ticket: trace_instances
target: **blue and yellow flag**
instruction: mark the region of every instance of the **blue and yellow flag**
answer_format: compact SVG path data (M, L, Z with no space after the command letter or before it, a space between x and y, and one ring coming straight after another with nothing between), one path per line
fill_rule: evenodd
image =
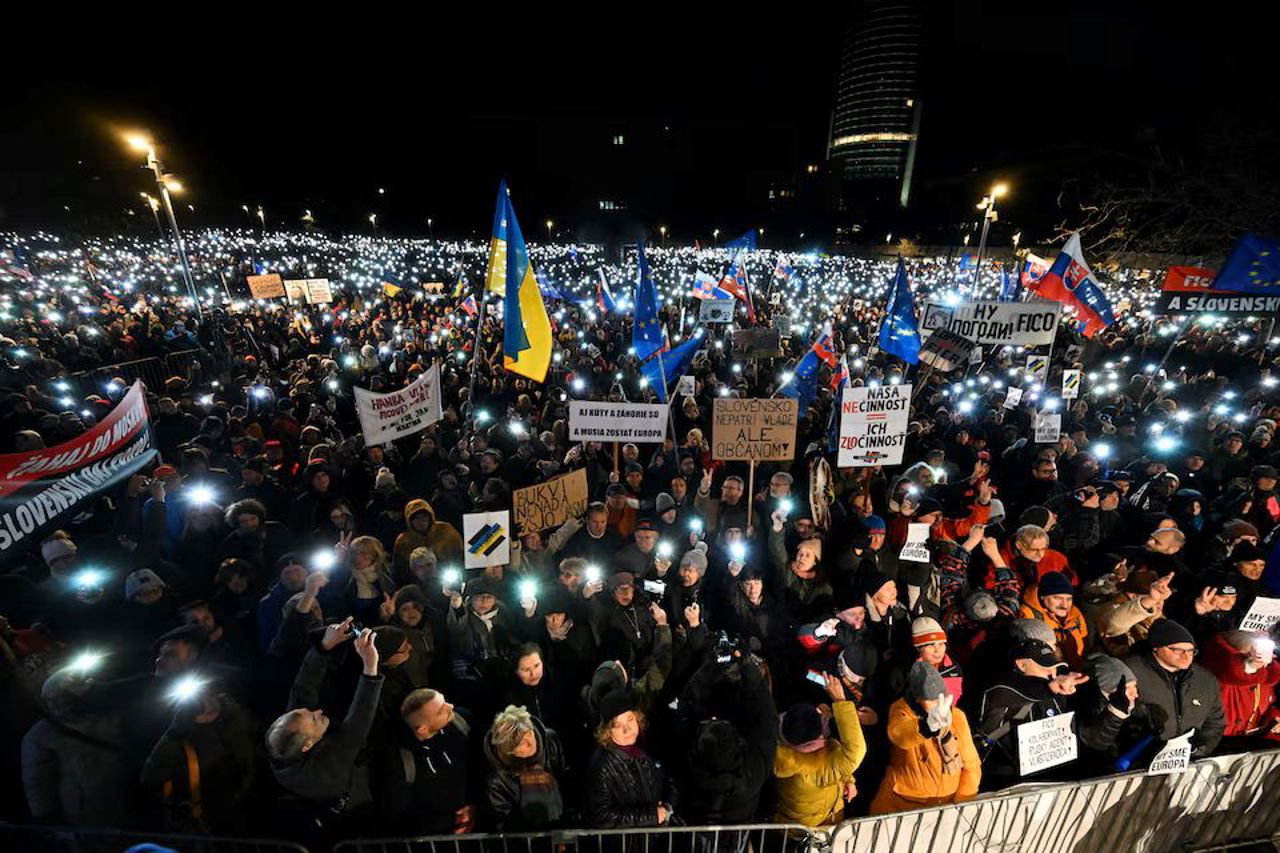
M552 330L532 264L509 198L505 194L505 184L502 195L504 203L504 252L506 259L506 273L504 307L504 369L543 383L550 364L552 355Z
M504 296L506 288L507 265L509 193L504 179L500 183L493 222L489 255L486 268L484 290Z

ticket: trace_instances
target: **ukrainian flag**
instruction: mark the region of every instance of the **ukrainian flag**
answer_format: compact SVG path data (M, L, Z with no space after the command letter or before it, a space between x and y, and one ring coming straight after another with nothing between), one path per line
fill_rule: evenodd
M500 183L493 222L490 247L485 276L485 290L503 296L506 289L508 229L508 190L504 179Z
M503 217L505 233L506 278L504 304L504 367L508 370L542 383L549 368L552 352L552 330L532 264L509 198L504 195L505 213Z

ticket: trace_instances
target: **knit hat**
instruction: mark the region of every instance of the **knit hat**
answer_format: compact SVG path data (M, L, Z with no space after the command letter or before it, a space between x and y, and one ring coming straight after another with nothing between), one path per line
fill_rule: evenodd
M888 576L876 569L870 569L863 575L861 590L866 596L873 596L882 588L886 585L893 582Z
M1237 581L1241 575L1235 573L1211 572L1203 576L1202 584L1214 590L1218 595L1238 595Z
M464 594L467 598L479 595L486 594L497 596L499 592L498 585L494 580L486 575L481 575L466 582Z
M871 515L862 520L863 527L867 535L884 534L887 528L884 519L877 515Z
M660 515L672 509L676 508L676 503L672 495L666 492L662 492L657 495L655 502L655 512Z
M560 584L556 583L550 585L540 592L537 601L537 612L542 616L558 613L567 615L569 608L569 597Z
M1047 528L1052 514L1050 510L1046 507L1038 505L1034 505L1027 508L1019 515L1019 525L1034 525L1043 528Z
M870 678L875 674L879 658L879 653L877 648L869 642L855 640L843 649L837 659L837 666L841 675L847 677L851 674L866 678Z
M612 591L624 586L635 586L635 574L625 571L620 571L612 574L609 580L609 589Z
M786 745L793 747L804 747L824 737L825 733L823 718L812 703L797 703L788 708L781 716L779 734Z
M60 537L53 537L41 543L41 554L46 563L62 558L74 556L77 552L77 547L73 541Z
M1178 643L1188 643L1194 646L1196 642L1192 634L1180 624L1172 620L1166 619L1160 619L1153 623L1148 632L1148 639L1150 646L1154 649L1172 645Z
M913 646L917 648L936 642L947 642L947 636L938 621L929 617L919 617L912 621L911 625L912 639Z
M1280 480L1280 474L1275 467L1268 465L1255 466L1251 471L1249 479L1254 480L1265 478Z
M125 579L125 600L131 600L142 593L157 589L163 590L165 585L162 579L151 569L143 568L130 573Z
M1234 547L1230 556L1231 563L1262 560L1267 560L1266 553L1256 545L1248 541L1240 541Z
M644 473L644 468L639 462L632 462L626 464L624 471L624 475L632 473Z
M638 520L634 529L635 532L644 531L655 531L656 527L652 519L646 517Z
M407 639L405 632L397 627L389 625L382 625L377 627L375 631L374 644L380 660L384 661L389 657L398 652Z
M909 670L907 690L909 696L917 702L925 700L935 700L945 693L945 684L939 672L932 666L922 661L916 661Z
M1246 536L1258 537L1259 533L1258 529L1252 524L1241 519L1233 519L1226 522L1223 526L1222 531L1223 537L1229 540L1234 540L1242 538Z
M1051 595L1075 595L1069 579L1063 572L1046 572L1040 579L1037 592L1038 596L1042 598Z
M917 518L934 513L943 513L943 508L940 502L934 498L926 497L920 501L915 516Z
M742 765L742 750L741 739L731 723L726 720L713 718L703 723L698 729L693 745L691 755L693 764L704 768L712 774L721 775L735 772Z
M708 560L706 554L707 550L707 546L705 542L698 542L695 546L684 554L680 561L680 567L691 566L695 568L700 576L706 573L708 565Z
M153 652L158 653L160 648L165 642L178 641L187 643L195 647L201 653L208 645L208 634L202 627L192 624L186 624L174 628L166 632L156 639L153 645Z
M388 467L380 467L375 476L374 486L376 490L388 489L396 485L395 476Z
M976 622L987 622L995 618L999 612L998 606L993 596L985 590L979 590L970 594L964 601L964 609L969 618Z
M609 691L600 698L596 706L601 722L605 723L629 711L635 710L634 699L631 690L623 688Z
M420 587L416 584L409 584L396 591L394 602L397 610L403 605L407 603L415 606L421 611L425 612L426 608L426 599Z
M1010 636L1016 642L1027 639L1038 639L1051 646L1057 641L1052 628L1044 620L1027 618L1014 619L1010 624Z
M1108 696L1123 684L1136 681L1136 675L1122 660L1103 654L1095 654L1087 658L1084 664L1084 670L1094 681L1103 696Z
M172 466L166 464L162 464L155 467L152 472L153 479L163 479L177 475L178 471Z

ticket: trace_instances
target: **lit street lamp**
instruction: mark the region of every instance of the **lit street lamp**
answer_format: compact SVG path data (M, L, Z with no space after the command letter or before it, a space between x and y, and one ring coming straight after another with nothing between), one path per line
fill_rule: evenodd
M159 236L164 239L164 234L163 228L160 222L159 214L160 204L159 200L145 192L139 193L152 212Z
M659 226L659 231L661 236L662 246L665 247L665 241L667 233L667 229L666 226Z
M545 224L547 229L548 241L550 242L552 238L552 230L554 225L553 220L547 219Z
M265 221L265 211L262 205L258 205L257 208L256 213L261 223L263 231L263 235L265 238L265 230L266 226Z
M433 219L429 217L426 221L429 231L429 238L434 239L433 223Z
M138 134L134 134L125 138L129 145L136 150L146 154L146 165L153 173L159 189L161 202L172 230L186 286L194 307L197 324L202 321L202 311L191 273L185 247L173 208L170 193L182 191L181 184L171 175L166 174L156 152L154 144L148 137Z
M978 250L974 267L974 292L976 293L979 282L980 271L990 224L998 219L996 204L997 199L1008 192L1007 184L999 183L992 187L989 195L983 197L977 208L983 212L983 225L980 237Z
M372 227L376 232L377 213L371 213L368 217Z
M713 230L713 242L714 246L718 247L718 236L721 230L717 228Z

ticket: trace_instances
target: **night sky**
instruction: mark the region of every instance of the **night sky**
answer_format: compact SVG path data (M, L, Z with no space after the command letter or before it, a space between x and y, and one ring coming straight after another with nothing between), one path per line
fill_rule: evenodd
M269 221L296 220L308 206L329 227L359 229L371 210L392 233L420 233L431 215L440 233L462 235L486 228L497 178L510 178L524 217L540 221L569 205L521 128L570 126L607 133L611 119L643 120L719 137L727 172L748 161L783 170L823 158L843 25L826 10L790 12L739 14L723 18L687 9L553 21L529 16L446 21L435 12L349 23L341 15L317 24L261 19L239 25L173 25L179 36L156 47L132 33L101 30L58 43L55 62L37 61L51 42L26 45L33 59L12 66L0 112L0 229L37 226L100 229L149 187L148 176L112 134L114 128L147 127L161 145L166 164L190 189L194 225L247 224L239 205L265 204ZM1004 205L1004 216L1039 226L1050 219L1064 169L1083 174L1101 168L1152 128L1172 151L1215 121L1274 122L1276 110L1262 28L1223 14L1223 5L1183 13L1139 2L1074 3L1031 15L1027 4L970 2L930 4L918 192L921 215L943 222L963 215L994 176L1016 187ZM714 222L732 226L734 176L701 164L669 219L691 236ZM781 154L766 127L783 130L793 145ZM581 163L588 185L592 163Z

